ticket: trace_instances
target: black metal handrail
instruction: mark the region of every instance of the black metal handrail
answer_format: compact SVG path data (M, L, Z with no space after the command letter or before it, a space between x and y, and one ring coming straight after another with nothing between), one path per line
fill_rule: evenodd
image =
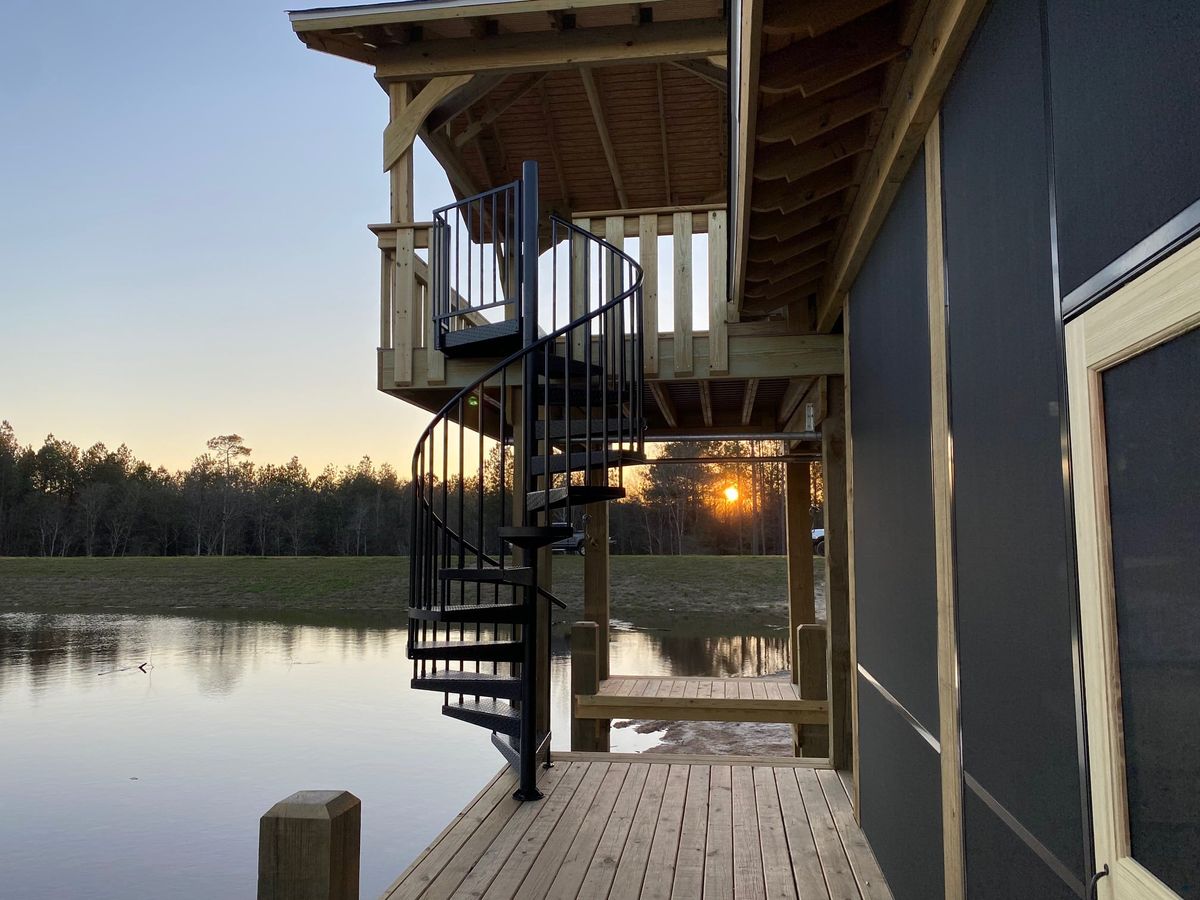
M528 163L517 185L520 239L515 247L509 231L509 264L520 261L516 282L523 343L450 398L420 435L414 453L409 648L457 641L521 647L520 658L459 661L457 671L521 678L519 754L523 795L536 796L534 753L546 741L534 731L535 699L548 674L537 671L539 641L549 642L549 615L544 635L536 627L538 597L560 603L538 584L536 554L511 548L499 536L504 525L545 526L555 517L572 522L575 488L620 485L623 460L643 452L642 271L635 261L616 247L558 216L549 218L549 269L557 274L564 259L573 318L544 336L537 336L539 241L535 164ZM414 657L414 680L445 672L451 664ZM450 247L441 238L433 244L431 269L441 272ZM551 308L558 309L558 277L552 279ZM469 208L479 198L469 198L442 210ZM445 616L459 607L470 610L473 618ZM461 298L464 308L481 309L469 296ZM465 332L476 326L464 321L456 330ZM495 196L513 185L480 196Z
M513 334L520 334L521 323L520 282L522 243L520 239L521 205L521 181L518 180L434 210L431 237L432 318L435 326L435 348L445 350L448 334L480 325L485 310L504 309Z

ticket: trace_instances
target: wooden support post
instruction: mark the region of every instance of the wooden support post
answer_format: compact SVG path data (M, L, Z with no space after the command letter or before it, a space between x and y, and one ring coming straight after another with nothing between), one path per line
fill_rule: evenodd
M674 370L676 374L690 374L693 369L692 341L693 332L692 247L692 213L674 213L673 218L674 275Z
M785 504L787 547L787 566L789 609L789 633L792 643L790 658L793 683L799 684L800 663L798 646L794 643L799 626L816 623L814 588L811 503L811 463L803 462L785 464Z
M361 805L357 797L345 791L300 791L273 806L260 820L259 866L257 900L359 900L359 878Z
M927 224L927 272L931 391L931 418L932 474L937 582L939 726L942 791L944 892L947 900L961 900L965 895L965 856L962 814L963 773L961 760L959 682L954 560L952 454L949 419L949 397L941 167L940 116L935 116L925 141Z
M585 505L584 528L584 615L591 622L595 623L599 631L598 656L599 679L603 680L609 677L610 586L611 578L609 543L609 505L604 502ZM603 484L603 476L594 473L589 476L589 483Z
M837 769L850 768L852 761L850 642L848 566L846 437L845 433L843 381L841 377L830 377L828 381L827 413L822 425L822 458L825 498L826 584L826 617L829 649L828 698L830 709L829 759Z
M571 692L572 696L571 749L578 752L608 752L610 747L610 720L596 719L582 719L577 716L577 696L593 696L599 693L601 678L599 664L602 657L606 657L607 653L601 653L600 630L597 623L589 621L574 622L571 634Z
M827 700L827 632L822 624L802 624L796 628L792 638L796 641L798 669L797 674L801 699ZM824 758L829 756L828 725L798 725L796 729L796 756Z

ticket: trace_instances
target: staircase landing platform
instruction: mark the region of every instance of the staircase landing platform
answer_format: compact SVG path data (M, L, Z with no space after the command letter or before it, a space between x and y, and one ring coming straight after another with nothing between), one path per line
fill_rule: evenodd
M596 753L556 755L554 767L541 773L542 802L521 804L511 798L516 778L508 768L498 774L385 893L384 899L452 897L601 898L847 898L851 900L891 900L892 896L865 837L855 821L842 775L828 768L748 763L720 764L650 762L598 759Z
M575 715L583 719L628 719L678 721L763 722L815 725L826 724L828 720L828 705L825 700L802 700L797 687L789 682L746 678L666 677L613 676L601 682L598 693L577 695Z

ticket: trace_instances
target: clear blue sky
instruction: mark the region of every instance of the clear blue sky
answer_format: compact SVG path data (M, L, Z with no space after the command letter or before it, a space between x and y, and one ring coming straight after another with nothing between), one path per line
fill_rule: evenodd
M7 46L0 60L0 419L10 420L23 443L39 443L49 431L79 444L127 442L141 458L173 468L186 466L213 434L241 432L259 462L281 462L296 453L312 469L354 462L364 454L407 470L413 437L427 416L375 391L374 349L378 340L378 252L365 224L388 220L387 182L381 170L381 134L387 117L387 101L366 66L309 51L294 37L280 0L59 0L4 0ZM417 159L417 211L450 201L447 180L421 147Z

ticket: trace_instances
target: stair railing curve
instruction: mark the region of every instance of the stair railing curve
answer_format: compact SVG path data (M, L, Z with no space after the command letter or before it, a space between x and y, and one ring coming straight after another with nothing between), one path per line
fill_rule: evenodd
M547 226L525 220L519 256L524 343L453 394L419 436L413 457L408 652L413 661L413 687L443 692L443 713L493 729L493 740L520 775L519 798L536 799L536 760L549 758L549 728L536 729L537 697L549 687L537 660L548 660L551 618L547 610L539 617L538 599L563 606L539 581L536 547L549 545L555 534L571 535L582 505L623 497L623 465L644 459L642 295L642 271L625 252L571 222L552 215ZM551 332L537 337L538 243L549 239ZM526 163L520 213L538 209ZM571 308L567 324L554 329L560 298ZM565 245L567 294L559 298L561 250ZM436 291L448 282L439 266L432 263ZM505 295L518 283L508 274ZM461 335L460 347L468 347L470 335Z

